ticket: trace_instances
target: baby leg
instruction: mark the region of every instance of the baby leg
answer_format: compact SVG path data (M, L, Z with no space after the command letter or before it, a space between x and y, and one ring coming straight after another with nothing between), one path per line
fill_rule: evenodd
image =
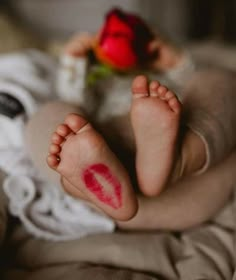
M186 84L184 88L181 92L181 98L183 105L183 119L186 125L196 134L201 138L205 146L206 154L206 163L200 171L205 171L208 167L218 163L227 156L234 150L236 143L236 135L235 131L236 117L235 103L236 81L236 77L235 73L221 69L209 69L199 71L193 74L192 78Z
M127 230L158 230L185 230L205 222L218 213L219 210L225 205L233 191L236 178L235 170L236 162L236 150L234 153L219 164L211 168L204 173L198 176L188 177L176 183L168 188L160 196L151 198L145 197L139 197L139 208L136 216L128 222L119 222L117 223L119 227Z

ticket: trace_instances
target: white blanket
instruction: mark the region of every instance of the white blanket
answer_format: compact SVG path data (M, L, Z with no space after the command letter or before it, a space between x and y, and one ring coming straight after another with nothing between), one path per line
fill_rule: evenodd
M115 226L112 220L93 211L85 204L81 201L73 199L64 193L59 186L55 186L50 183L36 170L27 153L24 144L24 129L27 119L36 112L40 105L50 100L57 98L55 91L55 77L57 64L52 58L37 51L29 50L23 53L17 53L0 57L0 168L8 174L4 182L4 190L9 199L9 209L12 214L20 219L28 231L37 237L53 240L67 240L76 239L91 233L108 232L113 231Z

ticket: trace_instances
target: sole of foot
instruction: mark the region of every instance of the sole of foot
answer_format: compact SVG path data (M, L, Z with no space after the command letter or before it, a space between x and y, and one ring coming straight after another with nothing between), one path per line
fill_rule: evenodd
M132 93L131 120L134 132L136 145L136 171L140 189L146 196L156 196L162 191L168 181L176 155L179 126L181 111L181 105L175 94L166 87L161 85L158 81L153 81L149 83L145 76L139 76L134 79L132 86Z
M136 214L137 208L137 200L128 175L125 169L114 154L110 149L101 135L82 117L76 114L69 114L66 118L63 124L59 125L53 134L51 140L51 144L49 148L49 153L47 160L48 165L62 176L62 181L67 182L65 187L67 192L72 194L76 197L84 199L92 203L108 215L116 220L126 220L130 219Z

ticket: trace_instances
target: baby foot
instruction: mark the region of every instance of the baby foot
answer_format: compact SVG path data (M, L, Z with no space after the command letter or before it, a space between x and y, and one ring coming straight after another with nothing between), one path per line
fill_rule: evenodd
M96 35L94 35L87 33L82 33L76 35L71 39L69 41L66 45L64 49L65 54L66 54L77 57L81 57L86 56L89 51L92 50L93 47L96 39Z
M85 199L92 203L114 219L119 220L127 220L133 217L137 210L137 200L130 182L127 172L119 161L109 148L100 134L98 134L86 120L77 114L69 114L66 118L63 124L59 125L52 137L52 142L49 149L50 154L47 159L48 165L62 176L62 182L66 190L74 196Z
M175 156L181 109L181 105L174 93L163 86L156 81L151 82L149 86L146 76L139 76L134 79L132 87L133 98L131 110L131 120L134 131L137 152L136 161L136 168L139 185L144 194L150 196L158 195L166 184L171 171Z

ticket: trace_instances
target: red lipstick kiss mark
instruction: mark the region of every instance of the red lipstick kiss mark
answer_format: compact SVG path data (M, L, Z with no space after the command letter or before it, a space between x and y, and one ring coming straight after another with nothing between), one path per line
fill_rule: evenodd
M111 172L107 166L103 164L95 164L90 166L83 172L82 176L86 186L99 200L115 209L117 209L121 207L121 185L118 180ZM107 191L98 180L99 176L108 183L109 188Z

